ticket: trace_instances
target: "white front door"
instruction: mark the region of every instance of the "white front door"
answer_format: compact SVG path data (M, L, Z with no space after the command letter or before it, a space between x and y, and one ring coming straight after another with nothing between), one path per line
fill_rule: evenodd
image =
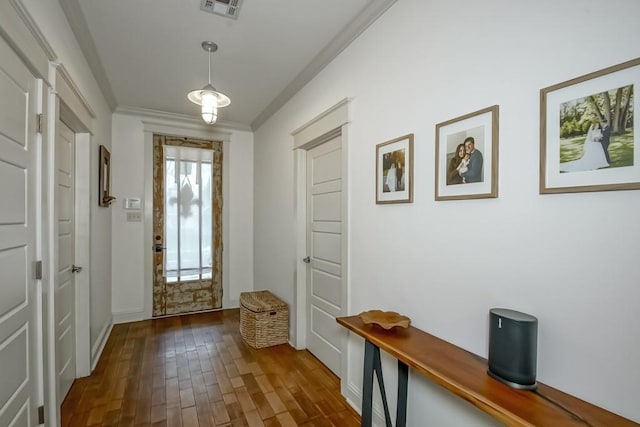
M76 376L75 325L75 283L73 270L75 259L75 229L74 216L75 194L74 190L75 150L75 133L62 122L58 120L56 137L55 186L56 190L57 244L58 264L55 294L56 366L59 381L58 406L62 403Z
M0 405L0 426L26 426L37 425L37 354L39 347L37 337L37 315L36 308L37 282L35 274L36 215L40 208L37 193L37 155L35 122L37 93L36 80L9 46L0 37L0 150Z
M342 256L342 166L341 137L339 136L307 152L307 247L310 260L309 264L307 282L307 347L315 356L338 376L341 376L341 343L344 332L334 319L341 315L343 303Z

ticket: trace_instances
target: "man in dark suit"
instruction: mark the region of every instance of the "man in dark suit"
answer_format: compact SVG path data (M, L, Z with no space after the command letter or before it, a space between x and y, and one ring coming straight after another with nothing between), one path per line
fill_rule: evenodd
M611 162L609 154L608 149L610 142L611 128L606 118L601 119L601 124L602 138L601 143L604 151L607 162L611 165Z
M467 172L460 173L464 183L482 182L483 180L482 174L483 162L483 157L479 150L475 149L475 141L473 137L468 137L464 140L465 152L470 155L470 160Z

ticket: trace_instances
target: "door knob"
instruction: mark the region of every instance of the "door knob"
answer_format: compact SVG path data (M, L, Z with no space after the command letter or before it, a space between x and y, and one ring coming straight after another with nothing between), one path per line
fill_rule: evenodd
M154 252L158 253L165 249L167 249L161 245L163 244L155 244L154 247Z
M72 265L71 272L74 273L78 273L82 271L82 267L74 265Z
M304 258L303 257L303 262L309 264L310 262L310 257L308 256Z

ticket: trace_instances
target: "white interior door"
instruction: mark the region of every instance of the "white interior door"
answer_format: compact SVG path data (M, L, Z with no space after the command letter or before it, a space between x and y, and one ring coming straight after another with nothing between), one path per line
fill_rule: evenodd
M339 136L307 152L307 241L309 260L307 283L307 347L316 357L337 375L341 375L340 361L343 331L334 319L341 314L343 302L342 257L342 166L341 137Z
M40 209L36 187L37 172L36 168L37 152L35 127L36 109L36 80L8 45L0 37L0 150L0 356L0 426L26 426L37 425L37 361L38 341L36 337L38 319L36 309L37 282L35 276L36 214Z
M76 376L75 325L75 283L74 276L75 242L74 208L75 204L74 180L75 160L75 133L62 122L58 120L56 135L56 169L55 176L57 224L57 248L58 260L57 279L55 283L55 298L56 366L59 383L58 404L62 403Z

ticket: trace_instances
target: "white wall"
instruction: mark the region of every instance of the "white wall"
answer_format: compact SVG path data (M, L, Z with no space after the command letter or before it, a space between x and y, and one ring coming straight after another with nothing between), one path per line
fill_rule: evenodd
M55 53L58 59L65 67L96 116L92 123L91 152L91 237L90 296L91 300L90 337L91 349L100 345L101 335L111 324L111 209L98 207L98 149L100 145L111 146L111 111L96 82L61 9L58 1L22 0L23 3Z
M144 222L126 222L126 212L123 208L124 199L128 197L137 197L144 200L144 144L143 125L140 120L132 117L114 114L112 122L113 147L112 154L112 192L118 198L113 206L112 227L112 274L114 286L112 286L112 307L116 322L118 322L118 316L124 313L144 312Z
M531 313L539 318L538 380L640 422L636 391L640 378L637 304L640 299L640 265L638 258L640 191L625 191L546 195L538 194L539 140L539 89L640 56L640 3L634 0L513 2L508 0L467 1L433 0L403 0L395 5L255 133L254 278L257 287L267 287L292 304L294 295L293 160L291 132L347 96L352 98L348 139L349 173L350 314L374 308L399 311L411 317L414 325L486 358L488 341L488 309L504 307ZM434 202L434 124L495 104L500 105L500 186L498 199ZM375 205L375 144L412 132L415 136L415 202L407 205ZM410 381L408 425L483 425L491 422L485 415L421 377L413 375ZM351 390L361 389L362 340L350 339L348 382ZM388 357L387 375L393 384L393 368Z
M113 117L113 139L112 162L113 173L112 192L118 199L113 208L113 247L113 283L112 300L115 323L148 318L151 301L145 293L145 285L150 289L151 283L145 283L145 268L152 268L145 263L145 251L150 251L151 242L145 242L145 222L127 222L123 203L125 198L136 197L145 199L145 164L153 159L145 157L145 121L149 121L148 117L115 113ZM224 144L223 161L223 270L223 308L239 307L239 292L253 290L253 222L253 134L247 131L227 129L215 125L209 132L230 132L230 141ZM204 127L165 119L164 124L173 129L172 134L187 135L188 129Z

